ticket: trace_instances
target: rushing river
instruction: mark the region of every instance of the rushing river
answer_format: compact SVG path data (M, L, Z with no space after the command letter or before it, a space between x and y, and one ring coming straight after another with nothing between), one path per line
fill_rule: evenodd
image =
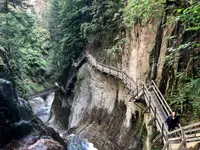
M85 138L81 138L83 137L76 136L73 134L69 136L68 143L69 141L67 149L70 150L98 150L98 149L94 147L92 143L91 143Z
M48 121L50 113L51 106L54 98L54 93L50 94L49 94L45 100L42 98L41 97L35 98L29 101L31 107L34 113L45 123ZM94 147L92 143L91 143L85 138L72 134L67 137L68 143L68 145L67 150L98 150L98 149ZM58 129L54 128L55 129L57 130Z

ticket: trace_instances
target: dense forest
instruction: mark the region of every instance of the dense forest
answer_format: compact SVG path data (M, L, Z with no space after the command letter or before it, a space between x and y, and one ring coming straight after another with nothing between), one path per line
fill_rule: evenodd
M46 17L47 24L43 24L38 21L33 8L28 2L20 0L6 0L1 2L0 11L0 69L6 74L12 77L16 85L19 95L25 97L31 93L41 90L59 80L61 75L84 50L88 49L99 54L104 58L116 59L120 61L124 45L130 42L126 35L132 27L138 25L145 26L153 20L159 20L160 24L158 30L161 35L163 29L172 24L176 24L177 28L173 36L168 37L168 54L166 58L168 63L165 64L166 69L173 70L175 64L175 60L179 59L179 65L177 70L174 74L172 86L167 91L163 90L170 103L180 114L192 114L196 117L192 119L199 119L200 112L200 108L199 50L200 43L199 39L200 23L200 2L197 0L176 0L172 1L166 0L133 0L129 2L122 0L51 0L47 1L49 7L48 11L50 11ZM188 65L183 64L185 55L189 56ZM157 41L155 51L159 51L159 36ZM155 73L152 78L156 77Z
M50 61L47 61L49 54L49 33L46 27L41 26L37 21L33 8L23 1L7 1L1 2L1 6L0 21L0 49L1 47L0 67L3 72L11 76L15 82L18 91L21 96L26 96L32 92L43 89L44 87L48 85L49 81L46 77L49 77L49 71Z

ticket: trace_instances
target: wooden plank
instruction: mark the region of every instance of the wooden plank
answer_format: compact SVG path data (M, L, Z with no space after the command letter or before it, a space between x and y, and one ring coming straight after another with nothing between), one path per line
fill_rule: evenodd
M182 131L181 130L180 128L169 132L168 135L178 132Z
M192 138L186 139L187 142L200 141L200 137L194 137L196 138Z
M153 89L157 97L159 102L160 102L161 105L164 109L167 115L170 114L169 110L168 110L166 105L165 104L159 94L156 90L154 86L153 85Z
M200 136L197 132L197 134L187 134L185 135L186 139L196 137L200 137Z
M184 134L191 132L193 132L200 131L200 127L199 127L197 128L196 128L184 131L186 133Z
M183 127L184 130L190 128L197 126L200 126L200 122L196 122L198 123L191 124Z
M172 141L181 140L183 138L179 137L175 137L167 139L170 141L168 142Z
M148 126L150 126L153 122L154 121L156 120L156 117L155 117L151 118L152 119L148 122Z

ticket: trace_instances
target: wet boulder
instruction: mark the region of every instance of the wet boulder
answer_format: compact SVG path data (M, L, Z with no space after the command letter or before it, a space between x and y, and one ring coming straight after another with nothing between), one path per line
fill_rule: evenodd
M44 139L40 137L43 137L45 136L51 139L52 141L60 143L61 147L66 147L66 145L63 139L59 136L54 129L49 129L32 111L27 101L17 97L13 83L6 77L4 77L0 76L0 150L2 147L2 149L11 144L12 145L23 147L25 146L27 142L26 139L30 139L28 138L37 136L40 138L39 139L36 141ZM49 143L47 142L40 142L40 146L41 144L42 143ZM20 139L25 139L26 140L22 140Z

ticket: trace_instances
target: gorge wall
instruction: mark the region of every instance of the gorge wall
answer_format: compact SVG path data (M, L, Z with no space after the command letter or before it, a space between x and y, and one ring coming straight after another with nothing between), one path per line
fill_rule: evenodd
M170 25L165 28L163 28L163 31L161 43L161 48L159 53L157 54L155 53L156 41L156 37L157 35L162 33L159 32L158 34L159 20L152 20L145 26L137 25L133 27L128 31L126 36L128 37L129 41L124 50L123 51L121 68L131 77L136 81L137 79L143 81L148 81L152 79L152 71L154 66L157 66L157 69L156 73L157 75L155 79L159 85L162 79L162 73L164 69L164 65L166 61L166 57L168 45L168 38L171 36L173 31L175 27L175 25ZM158 60L156 63L154 60L156 56Z
M97 71L88 64L86 62L79 70L75 84L74 88L71 91L67 97L67 99L65 99L60 96L55 99L57 103L53 105L53 116L50 121L58 125L59 123L63 133L63 137L67 137L71 133L88 138L90 142L92 142L98 150L105 149L113 150L138 149L150 149L151 145L150 140L152 133L152 127L147 126L147 122L152 118L149 114L143 114L141 108L144 108L144 106L141 102L136 104L132 101L130 101L133 93L130 92L121 81L113 77ZM70 129L66 132L64 132L67 128ZM61 105L58 108L58 103ZM64 105L67 103L68 105Z
M55 97L55 102L52 107L52 112L53 116L51 119L52 122L59 122L63 130L70 129L62 135L65 136L72 133L87 137L98 149L107 149L111 150L120 149L151 149L152 127L147 126L147 122L152 117L147 114L143 115L141 112L144 107L143 104L139 104L140 108L129 99L133 96L119 80L105 74L99 72L86 63L81 68L74 83L70 88L70 92L65 96L58 92L58 96ZM170 49L178 46L189 38L188 34L183 30L183 26L179 24L172 24L163 26L160 24L160 20L152 19L144 26L139 24L134 26L130 29L126 29L126 36L129 42L126 43L122 53L122 62L118 62L118 67L125 72L135 81L139 81L139 80L147 82L151 80L155 80L163 94L168 93L173 87L176 82L176 73L187 66L191 65L190 61L191 55L181 56L179 55L183 52L178 51L175 55L173 64L169 64L169 60L167 58L170 53ZM173 35L175 39L174 41L169 41ZM70 78L66 76L65 79Z

